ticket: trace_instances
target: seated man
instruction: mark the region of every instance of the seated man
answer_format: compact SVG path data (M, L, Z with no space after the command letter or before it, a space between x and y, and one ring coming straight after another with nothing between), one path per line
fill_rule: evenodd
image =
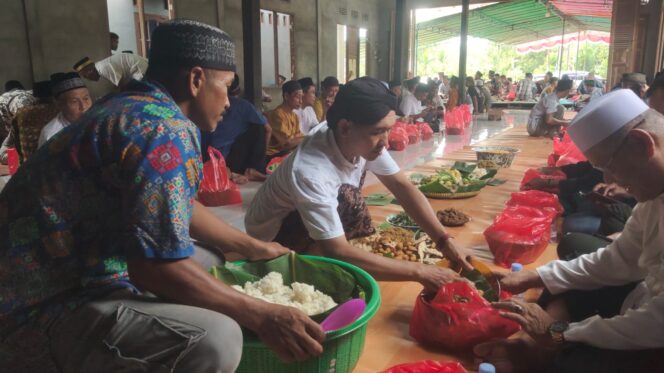
M313 106L317 98L316 93L316 87L312 79L308 77L297 80L303 91L302 103L301 108L295 109L295 113L297 114L300 125L300 130L305 136L308 135L311 130L319 124L317 116L314 110Z
M0 148L0 163L7 164L7 150L10 146L16 148L22 162L26 161L35 151L37 148L39 136L44 126L58 114L58 107L53 103L50 82L48 81L41 81L33 83L33 96L37 101L24 107L17 111L12 120L11 127L11 131L7 138Z
M15 114L23 107L30 105L36 101L31 91L25 90L22 84L15 80L10 80L5 83L5 92L0 95L0 141L4 141L10 132L11 122Z
M95 63L87 57L83 58L74 65L73 69L86 79L94 81L99 81L102 77L118 88L123 89L132 79L137 80L142 80L148 66L148 61L144 58L135 54L125 53L118 53Z
M567 97L572 86L572 80L562 79L558 83L554 92L540 99L531 111L528 119L527 130L530 136L541 137L541 136L552 137L559 133L561 127L569 125L569 121L563 120L564 111L564 107L559 103L560 99Z
M577 107L580 104L585 105L589 102L597 97L603 96L602 89L596 87L596 82L593 80L589 80L587 79L583 81L584 92L580 98L577 102Z
M485 344L474 347L477 358L498 364L497 370L513 372L659 372L664 371L664 285L664 232L661 228L664 211L664 116L648 107L631 90L618 90L591 102L574 120L568 130L571 138L594 166L602 169L607 177L627 189L639 202L621 235L608 246L568 261L558 260L530 271L507 274L501 280L502 288L517 295L529 288L545 287L554 297L546 296L541 300L546 312L537 304L516 301L497 303L503 315L520 323L529 337Z
M317 97L313 107L316 114L319 122L324 121L326 117L326 113L332 103L333 103L336 96L339 91L340 84L338 79L333 76L327 76L321 83L321 89L319 97Z
M207 150L210 145L221 152L225 159L226 164L233 174L232 178L236 183L241 184L251 181L262 181L266 180L265 169L265 155L269 139L271 135L271 128L262 114L248 101L240 97L241 92L239 75L235 74L234 80L229 89L229 98L230 106L224 114L216 129L212 132L201 132L201 147L203 160L207 161L209 157Z
M409 121L414 121L420 118L424 118L431 113L431 109L427 108L422 105L422 101L426 99L429 92L429 88L426 84L418 83L413 90L412 94L408 94L403 97L401 104L399 108L404 117L408 117Z
M38 147L40 147L60 131L79 119L92 105L92 101L88 90L83 80L79 77L78 73L72 72L70 73L59 73L51 75L51 81L52 93L56 100L59 112L42 130L38 142Z
M267 151L267 156L268 160L272 158L285 155L291 152L303 140L304 136L301 131L298 117L294 110L299 109L302 104L303 91L300 85L297 81L292 80L283 84L282 89L283 100L282 104L267 114L268 122L272 129L272 135L270 139Z
M385 150L389 131L395 122L396 97L378 80L362 77L351 81L342 88L328 114L327 123L302 143L279 167L258 191L247 212L245 222L247 232L254 237L263 240L274 240L296 251L316 253L346 261L363 268L379 280L390 281L417 281L433 292L443 283L460 279L455 272L440 267L386 258L351 246L347 239L365 236L374 233L366 204L360 192L366 170L373 172L401 203L405 210L431 238L453 263L470 268L465 255L457 248L436 217L427 199L408 179Z
M144 81L132 81L125 93L111 94L96 103L76 125L67 128L21 167L0 194L0 365L5 372L234 372L238 365L243 345L241 325L252 331L284 360L304 360L321 353L324 334L318 324L294 308L275 305L244 295L210 275L193 257L195 250L192 238L224 251L236 251L252 260L271 258L288 252L285 248L253 239L222 222L195 199L202 175L197 130L213 131L228 105L227 92L235 71L234 44L226 32L191 20L176 20L160 24L152 33L149 67Z
M641 98L645 98L647 90L647 84L646 75L642 73L626 73L622 75L621 84L621 88L626 89L632 90L635 94Z

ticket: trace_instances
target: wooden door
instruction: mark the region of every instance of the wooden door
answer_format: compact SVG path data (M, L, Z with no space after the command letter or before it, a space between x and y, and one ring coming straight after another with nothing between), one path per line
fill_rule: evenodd
M637 70L638 53L639 13L640 0L613 0L613 6L611 32L611 43L609 53L608 80L610 89L620 81L623 73L628 72L633 72Z

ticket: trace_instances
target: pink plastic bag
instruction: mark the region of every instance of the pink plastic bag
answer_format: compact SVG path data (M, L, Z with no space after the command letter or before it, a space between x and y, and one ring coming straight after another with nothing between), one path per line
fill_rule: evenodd
M210 146L208 152L210 158L203 166L203 179L200 185L198 196L199 201L206 206L217 206L237 204L243 203L239 189L235 183L230 180L223 155L216 149Z
M409 142L409 144L415 144L420 142L420 131L418 125L414 124L408 124L407 127L407 131Z
M388 138L389 149L397 151L403 151L409 143L409 138L407 133L405 129L401 127L394 128L394 126L390 131Z
M475 345L494 339L504 339L518 331L520 327L515 322L504 318L475 289L465 282L447 283L440 287L435 297L422 293L417 297L415 306L410 323L410 335L420 343L453 350L465 350L471 348Z
M465 127L471 126L470 125L472 121L472 115L469 104L464 104L459 106L462 113L463 122Z
M430 360L424 360L418 362L401 364L388 369L380 373L468 373L459 362L441 362Z
M544 210L549 209L553 210L558 215L563 214L563 208L559 201L558 196L554 194L536 190L528 190L530 191L515 192L511 194L511 199L505 204L508 206L528 206Z
M494 256L494 262L499 265L508 268L514 263L528 264L534 262L543 252L546 248L548 244L550 236L551 224L542 221L542 218L531 219L508 214L502 214L483 232L490 249Z
M463 121L462 114L459 108L457 107L445 113L445 124L446 134L451 135L460 135L464 134L464 130L465 126L464 127Z
M424 122L419 122L418 125L421 135L421 139L424 141L428 140L432 138L434 133L432 129L428 123Z

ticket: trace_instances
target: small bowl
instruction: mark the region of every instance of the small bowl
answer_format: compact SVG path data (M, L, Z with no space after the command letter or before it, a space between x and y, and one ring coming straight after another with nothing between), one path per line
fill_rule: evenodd
M490 161L496 164L500 168L509 168L513 161L516 154L520 152L520 149L512 147L504 146L482 146L480 147L474 147L473 149L476 153L476 155L478 162L485 161Z

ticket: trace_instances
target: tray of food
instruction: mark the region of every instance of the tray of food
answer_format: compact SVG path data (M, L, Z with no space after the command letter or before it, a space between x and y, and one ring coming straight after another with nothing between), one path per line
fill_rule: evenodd
M370 236L351 240L350 243L355 247L387 257L403 260L428 264L435 264L443 259L443 255L438 250L427 234L421 232L415 233L409 230L398 227L389 227L391 228L378 229L376 233Z
M449 168L441 168L434 174L417 179L411 175L411 181L428 197L445 199L468 198L477 195L497 173L497 170L480 168L477 164L461 162L457 162Z

